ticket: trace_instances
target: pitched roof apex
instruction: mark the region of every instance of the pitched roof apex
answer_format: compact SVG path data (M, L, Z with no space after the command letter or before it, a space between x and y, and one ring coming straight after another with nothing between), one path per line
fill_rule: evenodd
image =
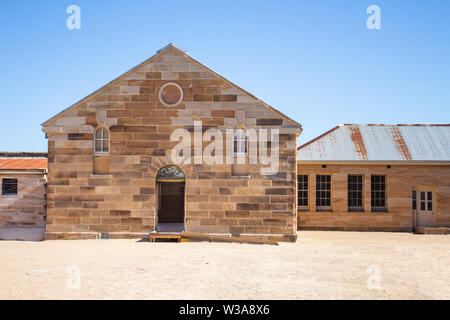
M170 48L174 48L178 50L179 51L184 52L182 53L187 54L187 51L178 46L171 42L167 45L156 51L157 55L158 54Z
M172 43L169 43L168 45L158 50L156 54L146 60L123 74L95 91L57 114L40 125L43 127L47 126L51 121L53 121L58 118L74 107L87 100L100 92L105 89L109 86L135 71L142 66L150 62L160 56L165 52L171 49L173 49L186 57L193 62L199 64L208 71L227 82L232 86L240 90L280 116L290 121L294 124L299 127L301 133L302 129L302 125L296 121L274 108L239 86L222 76L200 62L188 55L186 51L178 47Z

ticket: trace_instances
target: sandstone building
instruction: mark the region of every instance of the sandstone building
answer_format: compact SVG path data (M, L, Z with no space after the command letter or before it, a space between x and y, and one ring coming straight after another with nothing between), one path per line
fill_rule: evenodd
M42 153L8 153L2 152L0 155L0 181L2 189L0 195L0 228L35 227L45 227L45 208L47 163L46 154Z
M424 227L450 227L450 124L442 125L340 125L298 148L297 172L298 176L298 229L409 231L419 231Z
M173 45L168 45L154 56L42 124L48 141L48 174L46 155L0 155L0 173L2 181L2 194L0 198L0 228L23 227L45 227L45 239L141 238L156 232L196 232L240 237L249 235L262 239L295 241L297 230L312 229L336 230L425 232L425 228L444 228L447 232L450 225L450 125L340 125L298 148L295 143L302 130L299 124L200 63Z
M296 185L296 140L301 131L299 124L201 64L173 45L162 49L154 56L44 123L42 127L48 139L48 201L46 239L58 239L138 237L153 231L189 231L233 235L253 235L258 237L292 241L296 239L297 224L295 199ZM269 134L277 131L279 160L276 172L267 175L262 170L267 164L252 164L251 131L265 128ZM212 140L211 136L199 144L195 137L209 135L211 129L218 129L222 132L231 132L231 138L220 141L214 136L214 141L228 151L224 163L200 163L200 158ZM190 163L187 157L180 163L174 163L172 150L180 142L172 140L172 135L178 129L186 131L192 140ZM270 140L266 147L272 151ZM200 133L196 129L201 123Z

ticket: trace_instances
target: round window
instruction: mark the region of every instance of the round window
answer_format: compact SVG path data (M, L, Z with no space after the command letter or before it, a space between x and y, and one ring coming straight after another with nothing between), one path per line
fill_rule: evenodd
M181 87L181 86L176 83L165 83L161 88L159 92L159 98L162 103L166 106L172 107L178 105L183 99L183 91Z

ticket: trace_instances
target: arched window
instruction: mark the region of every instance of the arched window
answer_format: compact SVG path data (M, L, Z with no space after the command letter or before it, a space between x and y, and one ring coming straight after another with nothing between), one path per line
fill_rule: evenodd
M172 165L168 165L170 166L166 166L159 170L158 174L157 175L157 180L166 179L182 179L186 178L182 170L176 166Z
M110 135L108 128L104 127L100 127L95 130L94 139L94 152L97 153L109 153Z
M247 131L241 128L239 128L234 131L234 154L237 155L242 155L247 154Z

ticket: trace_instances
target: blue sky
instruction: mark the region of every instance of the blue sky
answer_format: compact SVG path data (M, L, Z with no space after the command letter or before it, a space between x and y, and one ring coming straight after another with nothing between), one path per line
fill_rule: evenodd
M0 1L0 116L0 151L46 151L47 143L41 130L41 123L151 56L160 48L172 42L185 50L193 57L302 124L304 131L299 140L300 145L340 123L450 123L450 2L439 0L417 1L345 0L289 1L233 0L223 1L167 0L161 1L51 0L29 1ZM76 3L81 9L81 30L68 30L66 7ZM373 3L381 8L381 30L368 30L366 8Z

